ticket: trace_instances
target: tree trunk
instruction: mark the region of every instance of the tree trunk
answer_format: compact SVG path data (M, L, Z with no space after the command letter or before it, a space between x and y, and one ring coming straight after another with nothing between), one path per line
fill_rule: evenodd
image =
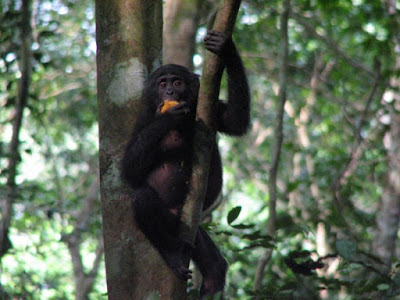
M203 69L196 112L196 128L193 148L194 150L194 155L190 189L182 210L182 225L180 231L180 237L189 244L194 244L197 231L200 222L203 203L207 189L209 165L210 165L213 142L215 139L215 125L216 101L219 96L220 84L224 67L222 61L214 54L209 51L207 51ZM234 27L241 0L221 0L218 12L214 23L213 30L231 35Z
M397 238L400 222L400 134L400 94L393 91L394 96L394 107L390 108L391 123L389 132L385 136L387 151L388 171L387 182L383 192L379 211L376 218L377 227L376 236L373 245L373 252L383 261L384 265L382 269L383 272L388 272L391 267L392 260L394 256L396 248ZM399 79L393 80L394 86L400 87ZM397 63L400 71L400 56Z
M377 228L375 238L373 242L373 252L383 261L384 265L381 269L384 272L389 272L395 252L398 238L398 233L400 222L400 94L398 90L400 87L400 77L393 77L390 83L391 89L386 92L388 96L391 96L393 103L389 104L390 116L390 131L386 134L384 142L387 149L388 173L386 185L383 192L379 211L376 218ZM386 0L386 5L388 13L392 19L393 23L398 25L400 21L394 8L396 5L396 0ZM398 54L396 64L397 73L400 69L400 57ZM400 39L394 38L395 47L400 47Z
M8 177L7 180L7 192L5 200L1 202L0 244L0 260L11 246L8 234L10 224L12 216L12 207L13 203L17 197L17 188L15 180L17 173L17 168L20 158L19 147L20 143L19 138L20 131L22 127L23 113L28 101L32 69L32 28L31 24L32 12L32 0L22 0L22 15L20 27L21 47L19 63L19 67L21 74L18 86L18 95L13 119L12 132L12 136L9 148Z
M129 138L139 107L139 99L144 78L154 69L160 65L162 42L162 0L103 0L96 0L97 52L97 71L100 147L100 169L103 227L104 245L108 292L108 299L151 299L157 297L164 299L180 299L186 292L185 287L167 266L145 237L134 224L131 203L131 190L123 184L120 178L120 163L126 143Z
M170 0L165 3L164 18L163 43L163 53L164 63L167 64L172 63L185 66L191 70L193 69L193 54L195 50L195 37L199 23L201 12L201 7L205 0L193 0L189 1L181 0Z

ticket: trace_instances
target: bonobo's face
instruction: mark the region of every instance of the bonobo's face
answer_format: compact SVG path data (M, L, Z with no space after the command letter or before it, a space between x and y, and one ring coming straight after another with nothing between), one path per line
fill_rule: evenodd
M167 64L155 70L147 80L143 92L143 97L148 103L151 109L155 109L158 114L162 114L168 111L169 114L183 114L195 113L199 88L200 84L198 76L190 71L185 67L173 64ZM168 101L170 102L168 106L164 106ZM170 100L173 100L180 103L177 104ZM164 108L163 112L161 108Z
M185 81L180 76L172 74L166 74L161 76L157 79L158 93L160 101L167 100L175 100L179 102L186 100L185 89Z

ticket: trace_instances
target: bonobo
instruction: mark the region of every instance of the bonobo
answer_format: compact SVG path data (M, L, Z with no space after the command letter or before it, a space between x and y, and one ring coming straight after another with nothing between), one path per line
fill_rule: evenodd
M169 266L182 280L191 279L191 272L184 264L185 258L190 257L198 267L203 277L200 293L202 298L220 291L224 288L227 263L211 239L203 228L199 227L193 249L179 238L178 232L182 207L189 187L193 157L192 147L194 132L195 116L199 86L199 77L182 66L170 64L161 67L154 72L145 83L141 99L143 106L133 130L132 136L126 147L122 165L122 177L134 188L133 197L134 216L138 226L158 251ZM249 124L249 116L250 98L247 80L241 59L230 36L211 30L204 39L206 49L218 55L225 64L228 76L228 102L218 101L216 126L218 131L230 135L239 136L245 134ZM220 154L215 143L210 166L207 190L203 208L207 209L216 199L222 187L222 171Z

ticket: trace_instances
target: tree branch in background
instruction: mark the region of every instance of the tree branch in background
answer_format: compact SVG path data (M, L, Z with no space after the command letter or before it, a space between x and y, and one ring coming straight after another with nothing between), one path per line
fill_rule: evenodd
M207 51L204 63L196 114L196 128L194 142L194 155L193 166L190 189L182 210L182 225L180 229L180 237L189 244L194 245L195 237L201 218L201 213L204 199L207 188L208 174L212 150L212 142L215 138L215 121L216 105L219 94L220 84L224 67L222 61L214 54L209 51ZM214 23L213 30L231 35L241 1L239 0L221 0L220 6Z
M104 249L102 236L99 237L98 244L95 255L96 255L91 270L86 273L83 264L83 258L80 251L82 243L82 233L87 227L88 222L99 199L99 192L100 186L98 180L94 180L88 190L86 198L82 200L82 208L78 214L74 225L74 229L72 233L63 236L62 240L66 243L71 256L76 290L75 293L75 300L83 300L87 299L89 294L93 287L94 281L97 275Z
M277 191L277 176L281 152L281 148L283 141L283 122L284 108L287 97L288 65L289 48L288 41L288 22L290 11L290 0L284 0L280 21L281 39L281 47L279 85L278 103L275 121L275 126L274 131L275 135L272 153L272 161L269 173L269 182L268 186L269 194L269 216L267 226L267 233L273 237L275 236L276 230L276 213ZM272 248L266 250L262 258L259 260L256 273L254 285L254 290L257 291L261 288L262 280L266 265L267 265L271 258L273 250Z
M23 113L28 101L32 69L32 27L31 23L32 19L32 0L23 0L21 8L22 10L22 15L20 27L21 49L19 64L21 75L18 86L18 93L12 127L12 136L9 148L9 156L6 200L1 201L0 245L0 260L11 246L11 243L8 236L9 228L12 216L12 206L17 196L17 188L15 180L17 173L17 167L19 163L20 157L19 147L20 145L19 135L22 127Z
M379 62L376 62L375 67L375 77L373 85L368 97L367 102L364 109L360 119L358 125L355 129L355 138L353 142L352 149L348 161L346 165L337 178L334 183L334 193L335 203L338 209L342 209L343 204L341 200L340 191L341 186L344 182L352 173L355 169L358 161L362 153L362 148L360 152L360 146L362 139L361 132L365 123L372 101L375 97L376 91L381 78L380 66Z
M374 72L367 66L355 59L346 54L338 45L337 43L325 35L319 34L315 28L311 24L307 22L306 18L303 17L297 13L291 11L291 17L296 20L299 24L303 26L306 31L312 36L324 42L327 46L327 48L332 50L336 55L341 57L352 66L356 69L359 70L359 69L364 71L370 75L374 75Z
M322 56L316 58L313 72L311 76L310 85L310 92L306 98L306 102L297 116L289 101L285 107L287 112L294 120L296 126L298 142L300 148L304 153L306 167L310 180L310 194L315 201L318 209L318 220L324 220L325 218L325 212L323 208L323 200L315 174L315 165L311 153L307 152L311 144L310 138L307 127L307 124L311 121L313 108L317 100L317 94L320 87L321 83L325 82L327 77L334 65L334 61L330 61L324 65L323 62ZM316 240L317 251L320 256L326 255L329 251L329 245L326 240L327 234L325 224L321 221L317 223ZM293 207L300 208L302 199L297 190L290 192L289 207ZM293 180L299 180L300 174L300 158L304 154L295 153L293 161L296 170L293 175ZM303 209L303 216L306 220L308 212Z
M171 63L185 66L191 70L193 70L193 54L195 51L195 37L202 13L205 0L194 0L190 1L182 0L176 0L174 1L166 1L164 8L163 44L163 58L164 64L169 64Z

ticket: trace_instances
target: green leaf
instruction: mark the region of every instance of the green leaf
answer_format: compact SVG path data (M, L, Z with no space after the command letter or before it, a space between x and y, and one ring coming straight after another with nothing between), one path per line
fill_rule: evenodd
M377 287L378 290L381 291L386 291L391 287L387 284L379 284Z
M305 258L305 257L309 258L311 254L311 252L309 251L303 250L301 251L293 251L289 253L290 257L295 258Z
M274 248L275 246L275 244L270 242L271 241L265 240L258 240L260 241L253 242L249 245L243 248L243 250L248 250L260 247L262 248L266 248L266 249L270 248Z
M289 182L287 190L289 191L287 191L288 193L292 192L297 189L301 182L302 181L297 180L296 181L290 182Z
M348 260L352 260L355 256L357 251L356 244L353 242L349 240L337 240L336 243L336 248L339 254L339 255Z
M245 229L249 229L255 227L255 225L253 224L239 224L237 225L230 225L234 228L237 229L241 229L241 230Z
M254 233L248 234L243 235L242 238L252 240L257 240L262 238L263 237L261 233L260 234L260 230L255 231Z
M251 241L260 240L266 240L271 241L274 239L269 235L265 235L261 234L260 230L258 230L253 233L243 235L242 238L244 239L253 240Z
M235 221L238 217L241 211L241 206L238 206L234 208L228 213L227 220L229 225Z
M218 236L220 235L233 236L233 234L231 232L227 231L217 231L213 233Z

